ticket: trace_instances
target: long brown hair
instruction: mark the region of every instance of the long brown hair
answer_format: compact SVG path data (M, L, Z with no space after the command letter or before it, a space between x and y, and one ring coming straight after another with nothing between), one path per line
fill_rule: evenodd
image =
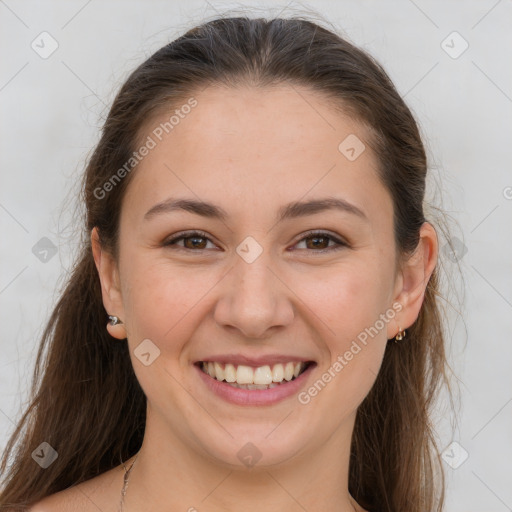
M121 202L136 168L105 193L98 192L130 158L140 142L149 119L175 108L196 91L211 84L262 86L276 84L302 85L324 94L326 99L368 127L371 145L379 159L379 177L390 193L394 204L394 236L399 255L406 258L418 246L420 226L426 221L423 208L427 170L426 152L415 119L383 69L371 56L332 31L300 15L289 19L252 19L245 17L223 17L201 24L160 49L133 71L116 96L102 130L101 138L89 160L83 178L82 191L85 213L80 253L43 334L36 361L30 401L8 443L0 469L6 480L0 499L0 509L23 509L44 497L101 474L134 455L141 446L145 428L146 398L132 369L127 343L114 342L105 328L107 319L89 237L93 227L98 226L102 247L118 258L118 233ZM370 512L442 511L445 487L444 478L430 417L432 406L443 382L449 387L439 288L439 266L429 280L418 319L408 330L406 340L400 344L388 343L378 378L357 412L350 460L349 489L354 498ZM30 456L43 441L57 450L58 458L44 470Z

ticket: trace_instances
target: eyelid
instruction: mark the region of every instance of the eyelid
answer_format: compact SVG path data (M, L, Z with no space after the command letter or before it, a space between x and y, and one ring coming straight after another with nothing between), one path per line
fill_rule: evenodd
M192 230L188 230L174 234L171 238L164 241L163 244L164 247L173 245L177 242L185 238L191 238L195 236L200 238L204 238L214 243L211 236L207 233L201 230L196 229ZM174 246L179 250L183 250L189 252L204 252L206 249L199 249L195 250L179 246Z
M349 248L352 246L342 237L326 230L316 229L312 229L300 235L300 238L292 245L296 245L304 240L313 236L324 237L328 238L336 243L337 245L322 249L316 250L312 249L312 250L305 249L306 252L315 253L328 253L343 248ZM199 238L203 238L214 243L209 234L201 230L190 230L177 233L163 243L164 247L174 245L176 249L188 252L203 252L207 249L190 249L175 245L176 242L186 238L191 238L195 236Z
M336 244L336 245L328 247L324 249L316 250L306 250L307 252L314 253L326 253L335 251L344 248L350 248L351 246L346 239L338 235L326 230L314 229L301 234L299 239L294 245L299 243L310 237L315 236L328 238Z

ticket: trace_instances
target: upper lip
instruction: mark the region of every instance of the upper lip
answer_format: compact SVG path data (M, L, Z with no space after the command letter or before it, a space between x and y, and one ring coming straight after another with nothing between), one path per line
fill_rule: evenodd
M210 362L216 362L224 364L243 365L257 367L268 365L272 366L272 365L280 363L297 362L314 362L313 360L305 358L299 356L276 354L263 355L256 357L251 357L240 354L218 354L220 355L205 356L203 359L196 361L195 365L203 361Z

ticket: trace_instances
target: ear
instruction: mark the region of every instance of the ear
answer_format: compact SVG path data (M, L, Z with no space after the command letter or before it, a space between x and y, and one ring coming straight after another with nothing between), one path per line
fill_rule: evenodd
M401 303L402 309L395 315L395 328L390 322L388 325L388 339L394 338L401 328L403 330L409 327L416 321L423 303L425 293L428 282L437 263L438 253L438 241L436 231L430 223L424 222L420 230L420 237L418 245L415 251L403 265L397 276L394 294L394 302Z
M109 315L117 316L123 323L113 326L107 323L107 329L114 338L123 339L127 337L124 324L125 320L124 310L120 285L119 274L117 264L111 254L102 248L100 242L98 228L94 227L91 232L91 245L94 259L101 283L102 297L104 306Z

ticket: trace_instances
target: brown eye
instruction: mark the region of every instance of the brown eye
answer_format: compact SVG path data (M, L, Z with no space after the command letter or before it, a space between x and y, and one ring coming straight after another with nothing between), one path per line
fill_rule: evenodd
M329 245L329 241L330 237L324 236L318 236L314 235L316 236L311 236L306 238L306 240L310 241L310 243L306 242L306 244L308 248L317 249L323 249L328 247Z
M191 236L187 237L183 237L184 242L184 246L187 248L192 249L201 249L205 248L205 244L204 242L207 238L196 236ZM200 241L202 240L203 242L198 242L198 240ZM189 244L186 243L189 242Z
M340 249L344 247L349 247L349 244L327 232L308 232L298 243L304 242L309 252L323 253ZM178 250L201 251L207 248L207 244L211 241L205 232L198 231L181 233L163 244L164 246L169 247L173 246ZM183 241L183 245L177 243ZM334 243L330 245L331 241Z
M180 250L202 250L206 248L208 241L212 242L206 235L206 233L196 231L194 232L182 233L178 236L174 237L163 244L165 246L174 246ZM182 241L183 239L183 245L180 245L176 242Z
M349 247L348 243L326 232L311 232L306 234L299 242L300 243L305 242L306 249L313 249L308 252L321 252L319 253L329 252L333 250L337 250L343 247ZM329 245L330 242L334 242L334 245Z

